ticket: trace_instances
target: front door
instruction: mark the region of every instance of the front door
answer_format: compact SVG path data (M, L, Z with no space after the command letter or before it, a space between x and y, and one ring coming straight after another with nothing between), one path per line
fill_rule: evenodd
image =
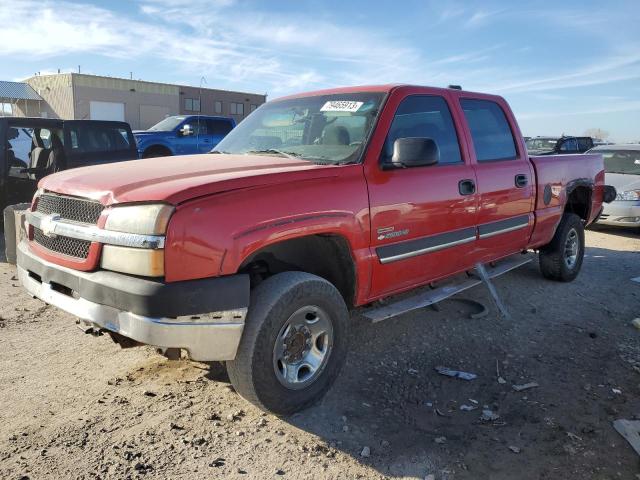
M471 135L470 149L475 161L474 165L479 201L477 220L478 224L478 239L474 256L474 262L486 262L524 249L528 242L534 222L532 211L535 192L535 180L534 173L522 142L516 142L519 135L516 124L510 124L504 111L509 108L505 103L501 104L493 98L489 99L467 98L462 97L459 104Z
M397 106L377 165L368 164L366 171L370 200L372 248L374 255L370 296L374 298L397 292L459 271L472 254L476 237L476 211L475 174L462 145L464 141L453 121L448 100L442 95L411 94L397 92L389 99L387 108L392 109ZM404 137L427 137L435 141L439 150L439 161L436 165L407 168L387 168L395 140Z

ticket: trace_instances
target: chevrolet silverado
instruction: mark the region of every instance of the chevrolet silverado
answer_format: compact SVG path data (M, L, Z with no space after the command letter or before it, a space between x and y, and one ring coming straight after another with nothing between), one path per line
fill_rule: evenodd
M579 273L584 257L584 228L600 214L605 191L602 155L529 156L513 113L502 97L459 90L400 85L336 88L287 97L267 103L242 122L209 154L174 158L158 158L66 171L43 178L25 219L26 237L18 246L18 278L30 294L75 315L84 327L107 333L124 346L148 343L169 356L184 351L195 361L225 361L229 377L237 392L260 408L279 414L289 414L310 405L326 392L338 374L348 351L349 311L359 307L375 319L376 308L386 308L384 318L389 317L389 304L376 301L400 294L406 308L407 297L484 265L492 266L528 251L536 251L544 278L571 282Z

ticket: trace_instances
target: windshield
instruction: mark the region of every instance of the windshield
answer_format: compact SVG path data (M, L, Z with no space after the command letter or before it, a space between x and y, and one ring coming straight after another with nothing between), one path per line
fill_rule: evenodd
M604 158L605 173L616 173L640 175L640 150L594 150L590 153L601 153Z
M554 149L559 138L531 138L526 141L526 146L528 150L540 150L549 151Z
M300 158L319 163L350 163L358 161L378 113L383 93L351 93L304 97L272 102L259 107L226 136L215 148L214 152L234 154L249 154L253 153Z
M175 129L181 122L185 120L186 117L182 116L171 116L173 117L168 117L164 119L147 130L151 131L171 131Z

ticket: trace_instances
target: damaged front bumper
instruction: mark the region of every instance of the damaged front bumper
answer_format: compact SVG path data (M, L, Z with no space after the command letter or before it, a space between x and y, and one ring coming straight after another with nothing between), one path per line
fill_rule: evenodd
M39 258L30 251L27 242L23 241L17 247L17 268L19 280L30 294L79 318L89 327L106 330L121 335L137 342L165 349L176 348L185 349L191 359L199 361L218 361L231 360L235 357L242 333L249 301L249 279L247 275L241 275L168 283L108 271L82 272L57 265Z

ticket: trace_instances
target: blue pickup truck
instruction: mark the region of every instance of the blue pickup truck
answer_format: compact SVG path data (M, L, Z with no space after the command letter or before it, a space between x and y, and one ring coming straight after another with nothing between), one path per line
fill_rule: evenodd
M136 140L139 157L143 158L204 153L211 151L236 125L235 119L226 117L197 115L186 116L169 116L147 130L133 132Z

